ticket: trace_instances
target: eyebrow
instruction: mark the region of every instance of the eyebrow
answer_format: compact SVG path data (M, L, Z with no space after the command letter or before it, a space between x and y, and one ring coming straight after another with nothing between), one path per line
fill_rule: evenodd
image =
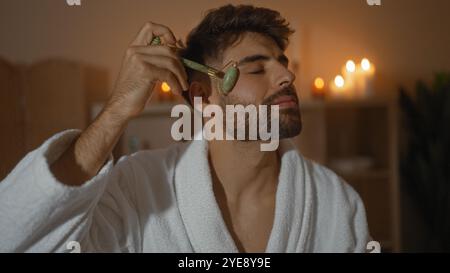
M256 54L257 55L253 55L247 56L243 58L238 62L238 66L248 63L259 61L266 61L271 59L272 58L266 55ZM279 62L287 65L289 62L289 60L285 54L282 54L277 58Z

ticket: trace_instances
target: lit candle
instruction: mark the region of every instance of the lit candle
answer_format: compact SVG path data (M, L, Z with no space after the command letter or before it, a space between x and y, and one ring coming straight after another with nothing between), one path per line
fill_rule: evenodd
M171 87L166 82L162 82L160 86L159 99L161 101L172 101L174 98L174 96L171 91Z
M361 62L361 71L363 79L363 87L361 95L364 97L367 97L373 95L374 76L375 74L375 67L367 58L363 58Z
M356 65L356 69L354 75L354 79L353 88L355 97L360 98L364 96L365 82L364 72L361 66L361 64Z
M352 73L355 72L356 67L354 61L350 60L348 61L347 61L346 65L346 69L347 71Z
M335 98L341 98L348 97L348 95L345 88L345 80L341 75L337 75L334 79L335 80L330 83L330 95Z
M320 77L316 77L314 80L312 88L312 93L313 97L320 98L324 98L325 94L325 84L324 80Z
M164 81L161 85L161 87L162 91L166 93L171 91L171 89L169 85L165 82Z
M355 83L356 65L354 61L352 60L348 60L342 70L342 74L345 81L345 88L348 96L353 96L355 92Z

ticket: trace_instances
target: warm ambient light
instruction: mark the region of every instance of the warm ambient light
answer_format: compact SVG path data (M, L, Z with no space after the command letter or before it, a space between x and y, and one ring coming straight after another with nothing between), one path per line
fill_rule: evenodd
M343 87L345 83L344 78L340 75L339 75L335 77L334 82L337 87L341 88Z
M351 72L351 73L355 72L356 68L356 66L354 62L355 61L350 60L348 62L347 60L346 67L347 72Z
M363 60L362 58L361 64L361 68L365 71L369 71L371 67L371 65L370 61L366 58L364 58Z
M170 92L171 89L169 85L165 82L163 82L161 86L162 91L168 93L166 92Z
M323 89L325 84L323 79L319 77L318 77L314 80L314 84L315 88L319 89Z

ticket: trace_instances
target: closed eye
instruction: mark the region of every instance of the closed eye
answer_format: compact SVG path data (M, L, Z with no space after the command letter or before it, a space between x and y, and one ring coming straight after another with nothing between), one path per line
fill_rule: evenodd
M261 70L257 70L252 72L249 72L249 74L263 74L264 72L264 71L262 68Z

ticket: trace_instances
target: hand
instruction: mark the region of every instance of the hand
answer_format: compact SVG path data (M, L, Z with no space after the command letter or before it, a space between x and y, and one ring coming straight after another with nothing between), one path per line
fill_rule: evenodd
M172 32L168 27L154 23L146 23L130 46L126 52L115 88L107 105L107 109L115 114L119 114L121 118L128 119L139 115L143 110L153 90L155 83L164 81L168 83L172 91L179 94L189 89L186 72L182 63L174 48L168 45L176 45L176 40ZM160 36L166 45L150 45L150 43L155 36Z

